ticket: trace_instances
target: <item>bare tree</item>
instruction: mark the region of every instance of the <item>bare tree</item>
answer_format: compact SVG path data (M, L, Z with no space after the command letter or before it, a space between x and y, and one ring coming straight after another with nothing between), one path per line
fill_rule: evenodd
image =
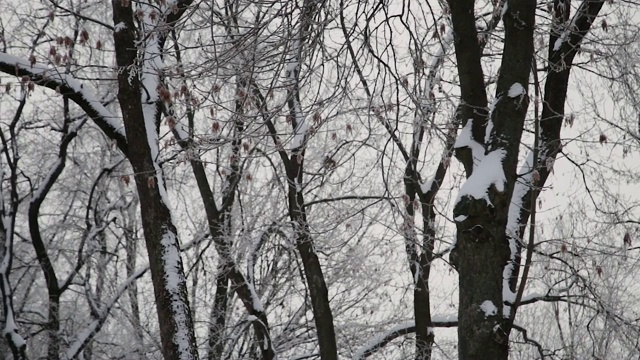
M525 1L373 2L347 1L111 1L52 0L42 4L18 4L0 18L0 68L5 92L0 95L2 140L0 270L5 345L15 359L132 358L198 359L383 357L426 359L443 357L469 359L622 357L638 353L637 292L629 281L637 275L637 200L624 199L638 173L625 159L635 159L638 147L636 21L622 14L633 4L585 0L579 3ZM558 177L567 175L576 189L565 189ZM545 207L555 195L573 200Z

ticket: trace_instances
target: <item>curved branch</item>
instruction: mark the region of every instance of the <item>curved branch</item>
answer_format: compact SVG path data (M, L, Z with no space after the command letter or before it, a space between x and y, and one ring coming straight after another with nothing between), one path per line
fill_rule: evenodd
M31 81L38 85L57 91L66 96L80 107L109 138L115 141L118 147L124 154L128 153L127 143L124 128L118 117L105 108L102 104L88 88L88 86L79 81L69 74L65 74L57 69L35 64L33 66L29 61L1 52L0 53L0 72L21 77L25 80Z
M357 350L354 355L354 360L363 360L373 355L392 341L399 337L415 333L416 329L415 322L412 320L400 324L393 327L387 331L374 337ZM456 316L446 315L444 316L434 316L432 320L433 326L435 328L447 328L456 327L458 323Z

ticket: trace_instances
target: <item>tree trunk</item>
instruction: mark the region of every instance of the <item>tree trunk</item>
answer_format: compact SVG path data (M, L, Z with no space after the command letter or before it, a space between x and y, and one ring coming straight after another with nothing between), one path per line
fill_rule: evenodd
M157 141L160 101L157 96L158 88L143 89L139 76L154 77L149 83L159 83L158 74L148 73L138 68L138 54L133 10L130 3L114 0L112 3L114 24L124 24L125 28L114 32L114 38L118 70L118 97L125 127L128 145L128 158L134 170L136 186L140 202L142 223L148 255L159 323L163 355L165 359L198 359L186 284L176 229L172 221L167 201L163 175L156 158L158 146ZM156 54L143 53L143 56L160 56L162 49L156 44ZM160 37L159 33L150 33L150 37L144 41L154 41L153 37ZM143 105L143 91L146 95L147 99ZM147 30L156 31L152 28Z
M475 142L485 150L481 153L473 149L457 152L467 171L468 180L462 188L454 209L457 231L455 255L459 277L458 344L459 358L465 360L486 359L499 360L508 358L510 326L502 314L503 294L503 282L504 271L512 255L506 229L512 193L515 186L519 147L529 100L528 89L531 64L533 57L533 34L536 2L532 0L519 1L508 1L503 17L505 32L503 56L496 88L496 101L489 117L479 118L477 111L472 110L475 117L468 115L462 121L472 129L467 142ZM482 69L477 67L480 59L463 59L467 55L460 41L455 41L463 102L471 105L478 94L478 88L485 88L484 79L469 69L475 69L482 74ZM471 41L470 33L475 35L474 4L473 0L461 2L450 1L454 30L460 39ZM467 124L470 117L474 120L472 124ZM461 115L470 106L464 106Z
M228 300L229 280L229 267L225 264L218 265L218 273L216 276L216 291L213 305L211 311L208 344L209 351L208 356L208 360L214 360L221 359L224 349L224 343L223 339L226 325L226 316ZM224 260L220 259L221 263Z

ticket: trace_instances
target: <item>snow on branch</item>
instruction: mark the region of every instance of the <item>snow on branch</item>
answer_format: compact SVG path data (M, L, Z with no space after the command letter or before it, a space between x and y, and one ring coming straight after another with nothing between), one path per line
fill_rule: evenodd
M93 321L83 330L79 333L76 339L67 350L66 355L67 359L73 359L78 353L82 351L88 342L99 332L109 316L111 310L125 291L136 281L144 275L149 269L149 264L145 264L137 270L119 286L115 293L98 311L98 318ZM200 236L191 241L183 244L180 248L180 252L186 251L192 248L196 245L206 240L207 236Z
M415 321L409 320L394 326L390 329L373 337L362 346L354 353L353 358L355 360L363 360L374 354L396 338L416 332ZM454 327L458 325L457 316L452 314L434 315L432 318L433 327L439 327L443 328Z
M21 77L41 86L58 91L66 96L84 110L87 114L108 137L115 140L120 150L126 153L127 149L127 144L123 125L116 115L107 110L102 103L87 86L71 75L57 69L42 65L34 64L27 60L4 53L0 51L0 72Z
M144 266L133 274L122 283L116 292L99 311L99 317L93 321L84 329L78 334L76 341L73 342L66 352L66 359L74 359L84 348L93 337L100 331L110 312L124 292L138 279L144 275L149 268L148 266Z
M426 121L436 109L435 102L434 88L440 83L440 69L443 63L448 50L453 42L453 27L449 26L446 33L443 37L436 52L432 57L430 62L426 69L427 74L422 98L420 106L422 114L418 116L414 125L414 134L411 152L412 156L416 157L422 142L422 135L425 129Z
M584 0L569 23L567 24L562 33L557 39L554 44L553 51L556 52L561 51L566 53L570 51L575 52L591 27L593 26L594 20L600 11L604 3L604 0L598 0L594 1L590 0Z
M360 360L372 355L377 351L396 338L415 332L415 321L406 321L393 327L385 332L377 335L371 339L356 351L353 357L354 360Z
M300 71L300 54L301 48L299 39L295 39L293 43L291 51L292 55L291 60L287 65L286 70L287 85L293 89L289 92L289 104L290 116L292 117L294 128L294 134L291 143L291 150L295 152L301 150L306 140L310 127L309 122L303 114L299 98L299 88L298 79Z
M15 316L13 308L13 290L10 285L9 276L11 268L11 260L13 248L13 230L15 218L8 219L8 216L13 216L13 214L5 215L4 203L2 203L2 207L0 212L2 224L0 224L0 239L4 248L0 265L0 292L3 298L2 301L4 312L5 323L2 331L2 335L9 340L12 347L23 353L26 347L26 342L22 336L18 333L18 327L15 321Z

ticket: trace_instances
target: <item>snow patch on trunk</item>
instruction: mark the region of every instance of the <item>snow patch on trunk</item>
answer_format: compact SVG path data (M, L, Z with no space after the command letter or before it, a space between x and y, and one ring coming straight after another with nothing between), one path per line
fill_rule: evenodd
M516 98L520 96L522 96L526 94L526 90L521 83L514 83L510 88L507 93L508 97L512 98Z
M162 251L162 263L164 268L165 284L165 289L169 296L175 321L175 328L174 343L177 345L181 360L189 360L194 358L191 355L193 351L190 340L189 316L190 316L187 304L183 300L182 292L187 281L181 271L182 265L178 243L176 236L171 230L164 228L164 233L161 241Z
M497 308L493 303L493 302L489 300L485 300L480 306L480 308L484 313L486 318L491 316L495 316L497 313Z
M309 129L309 123L303 114L302 111L301 105L298 99L298 95L295 91L291 91L289 96L292 96L293 107L292 110L295 122L294 135L291 142L291 151L301 149L305 142ZM287 85L294 89L297 85L298 77L300 70L300 43L297 38L293 43L291 51L292 55L291 60L287 65L286 69Z
M114 28L114 32L117 32L115 33L125 30L127 28L126 24L122 23L124 22L119 22Z
M170 205L165 186L162 171L158 162L159 152L158 141L158 133L156 129L156 120L158 108L157 104L159 100L160 75L164 67L159 40L160 34L158 30L158 15L156 10L152 6L142 3L141 8L144 14L143 19L143 28L144 48L143 59L141 69L141 99L144 121L154 169L155 184L158 188L162 200L169 209Z
M493 184L498 192L503 192L506 181L502 162L506 155L505 149L497 149L484 156L484 157L462 187L454 204L458 204L461 199L466 196L476 199L484 199L489 204L491 204L488 194L489 189Z
M467 124L463 127L455 141L454 145L454 149L467 147L471 148L474 165L474 171L476 167L476 164L482 160L484 156L485 150L484 146L473 139L472 134L472 129L473 119L468 119Z
M567 42L569 37L576 27L576 19L581 16L583 16L582 12L578 11L573 17L571 21L562 32L562 33L554 43L553 51L559 51L563 43Z
M421 183L420 185L420 189L423 194L425 194L430 191L433 185L434 177L433 175L431 178L430 178L426 181Z
M469 216L463 215L459 215L454 218L455 223L456 222L461 222L465 221L468 217Z
M293 99L296 122L297 125L294 131L294 136L291 143L291 149L293 150L300 149L303 145L305 141L307 134L309 130L309 125L307 120L302 114L300 104L297 99Z
M264 308L260 298L255 288L254 261L260 245L260 236L253 242L251 251L247 261L247 285L251 294L252 301L252 305L254 310L262 313L264 312Z
M510 253L510 257L503 271L503 301L513 303L517 295L510 289L509 283L515 269L516 256L518 255L518 249L517 242L520 241L519 236L519 230L521 219L521 212L524 198L533 185L533 174L534 166L533 161L534 155L533 151L530 151L522 165L519 171L517 180L515 184L509 209L506 229L506 233L509 243ZM511 306L505 304L503 308L503 317L507 318L510 317Z
M489 144L491 139L491 134L493 130L494 125L492 120L492 116L499 99L499 97L497 97L493 99L489 109L487 126L486 127L485 132L485 136L484 140L485 144Z

